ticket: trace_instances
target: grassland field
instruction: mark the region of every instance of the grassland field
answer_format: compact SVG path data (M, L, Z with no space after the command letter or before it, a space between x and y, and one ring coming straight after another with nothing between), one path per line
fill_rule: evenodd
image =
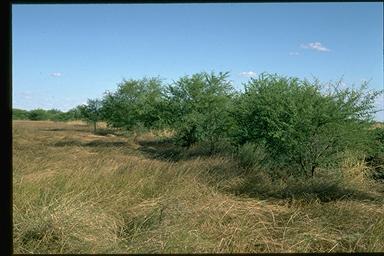
M124 135L101 126L100 134L92 134L89 126L81 122L13 121L13 241L14 253L197 253L312 252L384 252L384 213L383 186L367 180L362 174L367 167L361 162L345 162L345 183L329 185L326 189L332 190L333 197L300 189L302 185L272 184L264 175L241 169L235 159L229 155L211 155L199 154L199 148L191 148L186 155L182 155L177 147L167 140L171 134L166 132ZM321 185L322 180L307 182ZM261 193L263 189L270 192Z

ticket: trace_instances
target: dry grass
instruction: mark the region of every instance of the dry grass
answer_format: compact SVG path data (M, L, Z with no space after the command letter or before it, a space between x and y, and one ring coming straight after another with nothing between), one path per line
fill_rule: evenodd
M343 199L330 201L268 198L264 199L247 196L237 196L231 191L244 182L245 176L239 173L237 164L228 157L221 156L184 158L174 161L151 156L151 152L163 149L155 143L156 134L147 134L134 141L131 137L91 135L88 125L78 122L66 123L22 121L14 121L13 126L13 191L14 253L137 253L250 252L359 252L364 251L375 252L384 251L384 212L383 201L377 200ZM363 186L362 178L358 171L365 167L356 164L346 163L353 184Z

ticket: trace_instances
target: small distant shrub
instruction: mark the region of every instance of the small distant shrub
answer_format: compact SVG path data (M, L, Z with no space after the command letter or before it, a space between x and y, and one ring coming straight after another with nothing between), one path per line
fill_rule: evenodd
M27 120L29 116L28 116L29 114L27 110L17 109L13 109L12 112L12 119L15 120Z
M67 112L65 112L55 109L46 110L42 109L35 109L30 111L19 109L13 109L12 112L12 116L13 120L41 120L62 121L67 121L71 120L80 119L80 115L76 115L76 113L77 109L72 109Z
M79 106L79 111L82 119L83 119L93 124L93 132L96 133L97 122L102 121L103 117L102 101L97 99L87 99L87 104Z
M47 120L49 115L48 115L47 111L46 111L42 109L33 109L35 110L31 110L28 114L28 119L31 120Z

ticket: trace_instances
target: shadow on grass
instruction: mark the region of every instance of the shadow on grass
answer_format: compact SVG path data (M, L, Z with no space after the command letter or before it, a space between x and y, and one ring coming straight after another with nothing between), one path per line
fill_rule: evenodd
M128 144L127 142L121 141L108 141L96 140L84 144L84 146L91 147L118 147L127 146Z
M75 146L94 147L119 147L128 146L128 143L123 141L110 141L96 140L89 142L87 142L85 143L78 140L63 140L65 141L60 141L53 144L53 146L60 147L71 146Z
M177 145L175 145L172 139L165 139L161 140L140 140L136 142L140 145L140 146L139 150L143 153L148 157L154 159L162 160L167 161L171 161L176 162L183 159L184 157L184 153L185 149Z
M141 146L139 150L145 154L149 158L167 161L171 161L176 162L182 160L188 160L193 159L199 157L208 157L221 154L222 153L218 151L214 152L210 152L208 145L201 144L195 145L189 148L186 148L176 144L174 139L169 138L167 139L162 139L140 140L136 142Z
M45 131L70 131L81 132L88 131L88 129L86 128L81 128L83 129L77 128L73 129L75 128L45 128L40 130Z
M24 246L28 247L36 243L41 244L39 243L48 244L52 247L59 244L61 239L60 234L58 234L51 224L52 223L39 223L34 225L33 225L23 232L21 236L21 242Z
M115 130L110 129L106 128L98 128L95 133L96 135L103 136L114 135L114 136L118 135L117 131Z
M296 179L280 180L272 181L259 176L247 178L243 183L229 189L228 192L232 193L239 196L254 197L261 199L269 199L273 198L278 199L299 199L308 201L315 200L319 200L322 202L329 202L339 200L362 200L375 201L380 199L375 194L344 186L341 181L320 178Z
M82 125L77 128L69 127L63 128L65 127L55 128L44 128L40 130L44 131L64 131L83 132L89 132L93 129L87 125ZM123 136L126 134L123 134L117 130L110 129L106 128L98 128L94 134L96 135L103 136Z
M67 131L70 129L60 128L45 128L40 130L44 131Z

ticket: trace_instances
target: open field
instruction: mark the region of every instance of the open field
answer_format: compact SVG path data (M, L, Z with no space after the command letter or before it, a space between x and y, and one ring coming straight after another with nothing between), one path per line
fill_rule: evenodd
M192 148L188 157L178 157L178 149L165 139L161 140L151 133L128 137L109 134L93 135L88 126L80 122L67 123L44 121L13 121L13 225L14 253L186 253L201 252L377 252L384 251L384 206L382 185L372 184L364 180L359 173L366 167L361 163L345 163L349 179L344 191L334 186L330 186L338 196L319 198L309 196L305 193L284 193L274 197L272 192L265 196L260 193L245 193L252 184L252 175L242 171L234 159L223 155L205 156ZM355 186L357 191L347 190Z

